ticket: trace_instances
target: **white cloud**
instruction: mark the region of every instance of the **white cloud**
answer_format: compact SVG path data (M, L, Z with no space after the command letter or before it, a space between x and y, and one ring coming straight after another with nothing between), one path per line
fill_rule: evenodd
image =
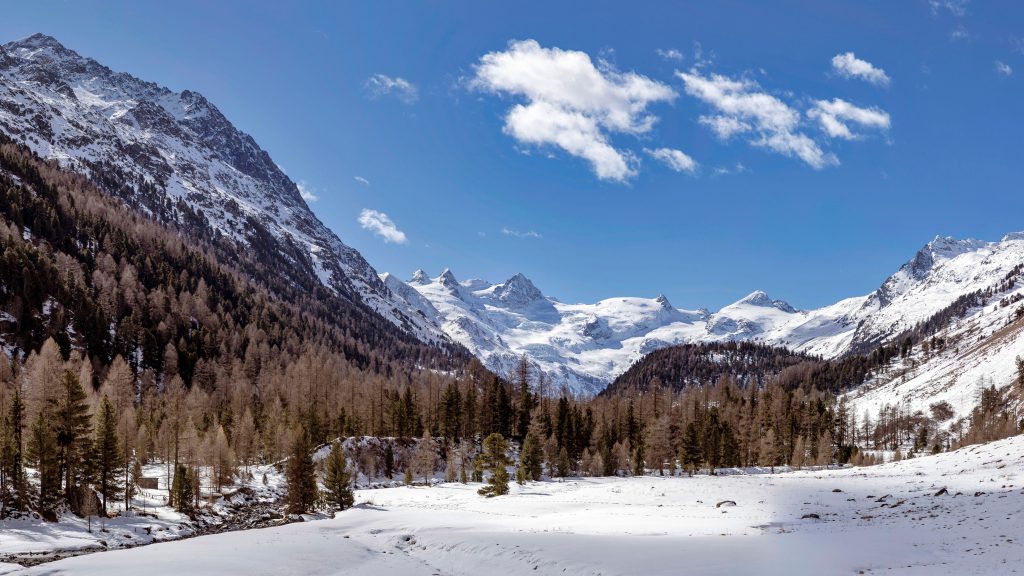
M1012 67L1002 61L996 60L995 63L995 69L997 73L1003 76L1008 77L1012 75L1013 71Z
M669 86L635 73L620 73L603 61L593 62L586 52L541 47L535 40L511 41L506 51L486 53L479 61L470 85L484 91L523 97L527 102L514 105L506 114L504 131L521 143L539 146L550 145L589 162L599 179L624 181L636 174L636 159L631 153L617 149L608 141L611 133L642 134L649 131L658 118L646 111L651 103L673 100L677 95Z
M296 185L300 193L300 195L305 201L310 202L315 202L319 200L319 196L312 191L305 181L299 181Z
M415 103L418 99L418 88L406 79L399 77L390 77L386 75L378 73L368 78L365 83L366 88L372 97L379 97L389 95L394 95L402 101L408 104Z
M853 52L845 52L847 53L835 55L832 60L832 68L836 73L845 78L854 78L863 80L878 86L888 86L890 83L890 78L883 69L876 67L869 62L857 58Z
M376 210L368 209L363 209L360 214L358 221L361 227L374 233L382 238L388 243L405 244L407 240L405 233L398 229L392 220L384 213Z
M361 176L356 175L358 176L354 176L354 180L359 183L368 186L370 185L370 181L367 179Z
M702 117L700 121L711 128L719 138L726 140L738 134L750 134L752 144L789 156L798 158L816 169L839 163L833 154L827 153L812 139L800 131L801 114L778 98L762 90L756 82L744 79L737 80L718 74L704 75L698 70L692 69L688 72L676 72L682 80L688 94L712 106L717 111L715 115Z
M890 117L886 112L877 108L862 108L841 99L835 98L830 101L822 100L816 100L813 106L807 113L808 117L818 122L821 127L830 137L851 140L859 139L859 135L851 131L850 124L856 124L862 127L884 131L888 130L891 124Z
M689 156L681 151L673 149L667 148L649 149L644 147L644 152L653 158L663 163L676 172L694 172L697 168L698 164Z
M752 125L733 116L727 116L717 115L715 116L703 116L699 118L699 122L710 128L721 140L728 140L734 135L752 130Z
M1024 38L1018 37L1011 37L1010 41L1013 51L1018 53L1024 55Z
M970 0L928 0L928 2L933 14L937 14L944 10L955 16L964 16Z
M677 49L657 49L656 52L658 56L666 60L680 62L684 60L684 56L682 52Z
M539 233L533 230L523 231L503 227L501 231L502 234L519 238L534 238L539 239L544 237Z
M716 176L722 176L732 174L739 174L743 173L747 171L746 167L740 162L736 162L733 167L723 166L716 167L712 173Z
M968 31L966 27L962 25L958 25L950 32L950 36L951 40L955 41L966 40L970 40L971 36L970 32Z

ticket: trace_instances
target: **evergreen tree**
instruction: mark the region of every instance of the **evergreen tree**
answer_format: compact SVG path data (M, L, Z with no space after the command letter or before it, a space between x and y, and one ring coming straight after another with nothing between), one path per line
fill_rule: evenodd
M394 465L394 451L391 443L388 441L384 451L384 462L385 476L389 479L393 479Z
M727 467L740 466L740 451L738 442L732 426L726 422L721 425L721 446L720 450L721 458L721 464Z
M529 432L526 436L522 446L520 457L520 467L526 480L539 481L542 471L542 457L539 443L533 433Z
M462 399L457 385L454 381L449 383L443 395L441 402L441 420L443 428L442 433L446 442L453 442L460 438L462 434Z
M143 476L143 471L141 462L138 458L134 458L132 463L131 470L128 480L129 487L128 496L129 500L135 497L138 492L140 480Z
M60 490L61 476L59 450L54 432L47 419L44 411L39 411L30 429L26 455L28 463L36 467L39 479L38 508L42 513L55 519L55 513L60 500Z
M534 398L530 390L530 384L529 380L530 372L530 366L529 361L525 355L520 357L516 372L516 384L518 388L519 394L516 419L516 432L518 438L525 438L530 428L531 414L535 404Z
M713 408L708 412L707 421L704 427L704 435L702 439L702 446L703 460L707 465L709 469L709 474L714 475L721 462L722 452L722 428L717 407Z
M483 482L484 462L482 456L478 455L473 461L472 482Z
M93 443L94 449L93 463L96 481L102 501L102 515L107 516L107 500L120 492L122 487L118 479L118 474L122 466L122 453L117 431L117 417L108 396L103 395L97 414L95 438Z
M696 423L691 421L687 425L685 429L680 447L680 460L683 466L687 471L688 475L692 476L701 463L701 450Z
M69 502L75 501L80 471L83 461L87 454L87 441L90 430L90 417L85 393L75 373L65 369L61 383L60 393L56 400L57 404L53 413L56 420L56 438L60 453L60 459L64 479L65 499Z
M483 442L483 452L478 459L487 470L491 472L487 485L478 490L479 494L489 497L504 495L509 492L509 478L507 467L511 462L507 456L508 444L504 437L497 433L492 433Z
M557 473L560 478L565 478L571 474L571 465L568 450L563 446L559 451L557 466Z
M24 509L27 496L27 481L24 469L23 436L25 412L25 406L22 400L19 388L15 387L10 407L4 417L0 438L0 496L5 512L8 508L16 510Z
M334 510L344 510L352 506L354 502L354 496L352 488L352 475L348 470L346 457L340 442L336 441L332 444L331 451L325 463L326 468L324 481L325 489L325 499Z
M170 496L170 503L178 511L183 513L190 514L194 509L194 501L193 496L194 492L192 475L187 467L183 464L178 464L175 468L174 476Z
M297 435L293 443L286 468L286 476L287 494L286 499L287 511L291 514L302 514L312 509L316 502L318 495L314 463L312 459L312 446L307 432L304 428Z

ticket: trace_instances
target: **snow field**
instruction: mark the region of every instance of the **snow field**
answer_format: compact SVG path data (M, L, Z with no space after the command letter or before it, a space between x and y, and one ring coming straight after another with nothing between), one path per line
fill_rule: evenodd
M71 558L26 570L25 574L226 574L358 574L362 575L555 574L623 575L628 574L1009 574L1024 571L1021 519L1024 515L1024 436L951 452L867 468L721 476L576 479L513 486L511 495L487 500L477 495L475 485L448 484L358 491L356 507L327 520L201 537L158 545ZM734 500L737 506L715 506L723 500Z

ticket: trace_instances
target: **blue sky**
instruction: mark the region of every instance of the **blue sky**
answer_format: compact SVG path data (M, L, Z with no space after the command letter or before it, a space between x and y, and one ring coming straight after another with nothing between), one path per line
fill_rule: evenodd
M248 3L25 2L5 4L0 33L3 42L40 31L107 65L174 88L201 91L316 197L311 207L345 242L360 250L377 269L408 277L416 267L435 275L448 265L459 278L481 277L497 282L521 270L545 292L568 302L665 293L679 308L720 307L758 288L804 309L869 292L935 234L995 240L1024 226L1022 141L1024 89L1024 4L1010 0L834 1L567 3L398 2Z

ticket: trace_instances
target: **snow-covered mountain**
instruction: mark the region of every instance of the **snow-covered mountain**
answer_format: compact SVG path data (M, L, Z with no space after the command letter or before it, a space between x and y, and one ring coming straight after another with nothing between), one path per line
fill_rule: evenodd
M585 393L596 392L648 352L677 343L752 339L830 358L866 349L909 330L963 295L999 284L1024 258L1024 234L1011 234L997 243L936 237L871 294L850 298L816 310L798 310L759 291L717 311L676 309L664 298L611 298L592 304L567 304L546 296L521 273L497 284L479 280L458 281L448 269L435 278L419 270L408 283L388 274L378 275L358 252L342 243L309 209L295 184L249 136L237 129L199 93L173 91L108 68L66 48L52 38L39 34L0 46L0 131L43 156L86 174L117 172L127 184L111 191L139 209L187 228L197 217L204 227L238 243L239 251L269 249L283 263L282 276L294 270L333 289L341 297L359 301L426 343L452 339L462 344L498 372L508 372L523 353L551 377L551 385ZM962 321L984 333L996 319L971 316ZM1002 339L1012 343L1005 354L1018 353L1015 338ZM879 379L870 389L879 390L887 384Z
M251 137L235 128L215 106L198 93L187 90L176 92L121 72L116 72L61 45L51 37L39 34L0 46L0 130L43 157L57 160L64 166L89 175L100 164L117 171L134 184L127 202L140 209L183 224L185 207L200 214L210 228L238 242L240 250L272 243L271 250L310 277L317 279L343 297L359 300L395 324L427 342L444 340L442 332L401 298L397 298L358 252L345 244L315 217L304 201L296 185Z
M393 291L442 327L451 338L463 344L494 370L507 373L523 353L550 376L555 387L563 386L580 393L595 393L649 351L674 344L736 340L753 340L830 358L865 349L895 337L921 323L963 295L1003 283L1014 267L1024 262L1024 234L1017 233L996 242L935 237L871 294L850 298L819 309L802 311L758 291L717 311L675 309L666 298L611 298L592 304L566 304L546 296L521 273L497 285L481 280L458 281L449 269L433 279L419 269L406 284L413 291L403 290L392 275L386 278ZM1003 298L1010 292L996 291L992 298Z

